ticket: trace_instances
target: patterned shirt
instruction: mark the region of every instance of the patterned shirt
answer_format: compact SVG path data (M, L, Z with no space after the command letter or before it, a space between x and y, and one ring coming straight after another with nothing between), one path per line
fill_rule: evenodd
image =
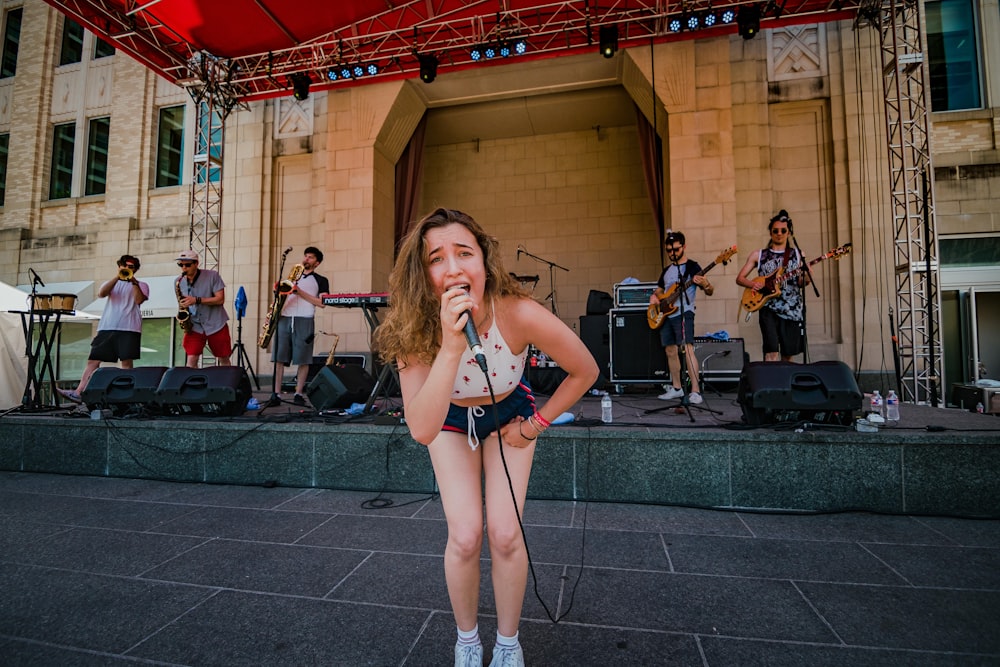
M803 321L803 306L802 291L798 281L801 276L796 276L779 285L781 294L768 300L765 305L781 318L796 321ZM782 267L784 252L776 252L770 248L761 249L758 264L758 275L763 276L769 276ZM802 261L800 253L795 249L789 248L789 259L784 265L784 274L801 267Z

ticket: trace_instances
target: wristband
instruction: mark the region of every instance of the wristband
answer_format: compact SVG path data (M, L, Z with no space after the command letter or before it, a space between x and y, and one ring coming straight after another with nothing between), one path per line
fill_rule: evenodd
M529 441L533 441L537 439L537 435L533 438L529 438L524 435L522 429L521 431L521 427L523 423L523 421L518 423L518 427L519 433L524 440Z
M538 425L537 426L531 415L526 420L536 432L539 435L543 433L545 429L540 429Z
M202 301L202 298L200 297L196 297L196 305L201 305Z
M545 428L551 427L551 423L541 416L537 409L532 416L537 420L539 424Z

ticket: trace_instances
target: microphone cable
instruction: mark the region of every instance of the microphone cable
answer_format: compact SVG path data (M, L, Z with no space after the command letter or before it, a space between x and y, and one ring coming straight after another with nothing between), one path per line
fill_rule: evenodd
M576 590L582 578L585 560L586 512L585 512L582 532L579 570L570 592L568 605L565 611L556 618L540 595L538 587L538 578L531 556L521 514L518 508L516 494L504 453L504 446L500 430L499 415L493 387L489 377L489 373L484 371L485 377L491 400L500 456L508 484L508 488L512 499L514 510L524 545L533 583L533 588L536 598L542 606L551 623L556 624L568 615L572 609ZM527 487L525 500L527 503Z

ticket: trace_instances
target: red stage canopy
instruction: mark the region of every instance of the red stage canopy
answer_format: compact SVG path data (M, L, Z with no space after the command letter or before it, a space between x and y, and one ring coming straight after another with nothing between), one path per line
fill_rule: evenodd
M487 65L470 54L476 45L498 46L521 39L527 50L514 59L553 57L592 48L596 57L601 26L617 29L619 47L669 40L702 38L737 32L735 17L739 12L759 12L761 28L853 18L860 0L768 0L764 2L692 0L622 0L601 5L590 0L541 1L537 0L350 0L71 0L45 1L168 79L182 85L209 78L226 83L234 97L246 100L289 94L291 74L306 73L315 89L418 76L420 65L418 55L433 56L440 72ZM732 12L731 23L722 21L725 10ZM357 65L363 69L360 78L352 72ZM350 77L339 74L347 65ZM710 14L714 23L705 27Z

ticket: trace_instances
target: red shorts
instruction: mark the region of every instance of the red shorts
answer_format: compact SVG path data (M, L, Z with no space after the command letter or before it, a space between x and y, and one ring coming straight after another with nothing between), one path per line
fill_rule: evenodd
M182 344L187 355L192 356L200 355L207 344L213 355L217 358L229 358L232 352L232 344L228 325L210 335L193 331L184 333Z

